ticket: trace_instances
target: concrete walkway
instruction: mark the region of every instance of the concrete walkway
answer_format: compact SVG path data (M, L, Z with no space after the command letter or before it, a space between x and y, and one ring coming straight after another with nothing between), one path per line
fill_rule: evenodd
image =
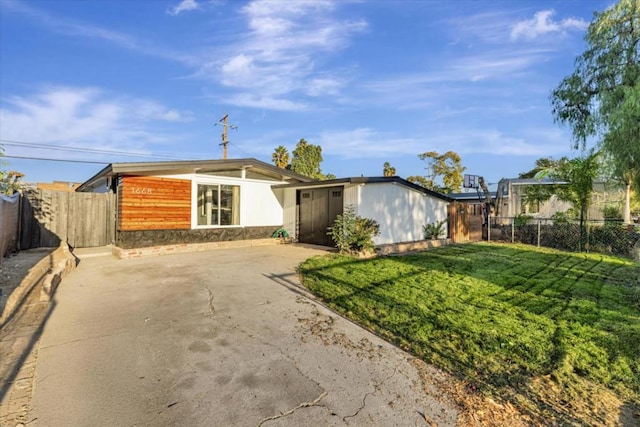
M299 286L294 267L302 260L323 251L292 245L222 250L129 260L78 252L81 262L75 271L64 279L54 298L51 314L41 337L30 426L334 426L351 425L372 426L455 425L457 412L435 387L424 384L410 356L313 302Z

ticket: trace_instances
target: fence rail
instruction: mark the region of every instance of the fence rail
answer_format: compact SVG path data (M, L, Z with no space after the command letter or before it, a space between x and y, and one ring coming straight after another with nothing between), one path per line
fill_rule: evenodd
M491 225L488 229L488 240L517 243L522 243L577 252L592 252L617 255L634 259L640 261L640 225L630 225L618 220L583 221L582 227L578 221L555 221L551 219L541 218L526 219L518 217L512 218L494 217L489 220Z

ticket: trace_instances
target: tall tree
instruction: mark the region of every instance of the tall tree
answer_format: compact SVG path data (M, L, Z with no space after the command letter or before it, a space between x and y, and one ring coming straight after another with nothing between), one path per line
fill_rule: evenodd
M463 173L466 168L461 165L461 159L458 153L451 151L441 154L434 151L430 151L418 155L419 159L428 161L428 178L425 179L426 187L435 191L447 193L459 191L463 182Z
M392 166L391 165L389 162L385 162L383 166L383 175L386 177L391 177L396 175L396 168Z
M289 164L290 158L289 153L286 147L281 145L274 149L272 156L272 160L275 165L280 168L285 169Z
M432 183L425 178L424 176L415 175L407 177L407 181L408 181L426 188L431 189Z
M596 12L584 38L588 48L577 58L574 72L562 80L551 96L554 116L557 122L568 125L572 131L575 148L585 148L589 138L595 137L605 156L609 156L612 161L614 175L625 184L626 194L625 221L629 222L629 194L632 187L640 191L640 0L621 0L603 12Z
M322 146L310 144L304 139L300 139L292 153L293 157L291 163L291 170L297 173L311 178L320 179L325 179L320 167L322 160Z

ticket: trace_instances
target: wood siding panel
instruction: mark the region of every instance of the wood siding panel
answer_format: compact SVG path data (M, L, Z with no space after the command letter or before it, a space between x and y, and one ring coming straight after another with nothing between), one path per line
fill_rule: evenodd
M157 177L123 176L118 189L118 230L183 229L191 229L191 181L182 179L162 178Z

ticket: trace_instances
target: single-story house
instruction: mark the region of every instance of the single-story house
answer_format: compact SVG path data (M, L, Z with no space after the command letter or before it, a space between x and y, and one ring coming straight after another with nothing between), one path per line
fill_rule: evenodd
M116 194L117 204L115 245L124 249L163 245L269 238L280 228L299 242L325 245L333 245L326 230L347 205L351 205L358 215L376 220L380 225L381 235L375 238L375 244L384 244L423 240L422 225L446 220L450 198L423 188L398 177L349 178L318 181L249 157L245 159L120 163L110 164L80 186L77 192L111 192Z

